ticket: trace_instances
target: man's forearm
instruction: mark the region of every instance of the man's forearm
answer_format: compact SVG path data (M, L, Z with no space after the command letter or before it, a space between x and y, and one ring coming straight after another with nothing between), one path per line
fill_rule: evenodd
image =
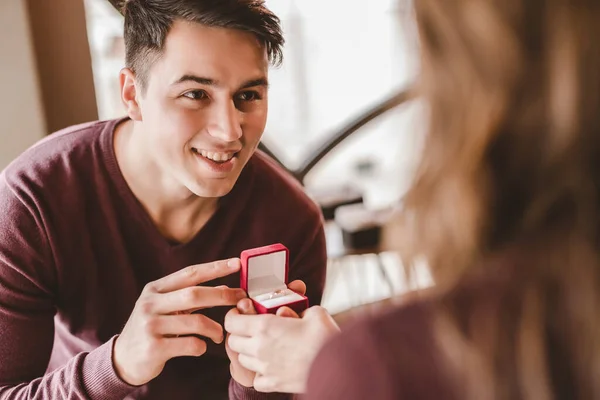
M72 358L65 366L32 381L13 385L0 385L0 400L51 399L121 400L135 389L121 380L116 374L112 365L112 348L115 338L89 353L81 353Z

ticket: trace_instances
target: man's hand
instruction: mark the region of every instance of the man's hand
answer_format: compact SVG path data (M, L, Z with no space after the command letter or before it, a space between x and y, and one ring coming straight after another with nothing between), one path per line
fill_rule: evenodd
M181 356L200 356L206 352L206 341L192 335L199 335L210 339L217 344L223 342L223 327L216 322L201 314L191 314L196 310L218 306L232 306L247 295L240 289L231 289L224 286L218 287L196 286L201 283L206 282L237 272L240 267L239 258L191 266L146 285L141 294L129 319L120 335L116 339L113 350L113 363L118 376L131 385L137 386L145 384L160 374L169 359Z
M230 335L228 333L225 345L228 356L231 362L230 367L231 377L240 384L247 387L253 387L256 373L245 368L238 361L239 354L231 349L229 345L229 339ZM255 315L256 313L255 309L251 300L247 299L243 299L237 304L237 308L230 311L231 314ZM300 280L292 281L288 286L288 288L300 294L304 295L306 291L306 285ZM295 312L285 306L277 310L277 315L294 317L299 318Z
M233 379L240 384L246 387L254 387L255 372L248 370L241 365L238 360L239 354L231 349L229 345L230 334L227 334L225 345L226 351L231 363L230 364L230 372ZM244 299L239 302L237 308L230 311L238 314L242 313L246 315L252 315L256 313L252 303L249 299Z
M230 333L228 344L230 351L239 354L238 359L240 365L247 370L256 373L253 386L257 391L270 392L303 393L305 389L305 385L312 362L325 340L337 332L339 328L325 309L315 306L305 311L302 319L296 318L281 318L282 315L289 316L295 316L294 312L288 308L279 308L277 316L268 314L258 315L243 315L236 309L230 311L227 315L225 321L225 329Z

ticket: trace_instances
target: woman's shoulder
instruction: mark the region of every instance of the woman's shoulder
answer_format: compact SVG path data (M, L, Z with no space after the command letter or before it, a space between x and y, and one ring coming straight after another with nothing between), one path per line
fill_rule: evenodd
M356 399L367 397L381 399L410 398L453 398L449 394L449 384L441 366L443 361L434 338L435 309L432 300L427 296L423 298L413 299L402 305L376 315L370 316L349 324L341 333L326 344L315 362L309 383L309 398Z

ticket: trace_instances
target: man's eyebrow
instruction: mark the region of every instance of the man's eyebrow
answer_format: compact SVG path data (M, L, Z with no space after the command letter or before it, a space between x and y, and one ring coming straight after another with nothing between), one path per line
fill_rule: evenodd
M269 84L266 78L261 78L255 79L245 82L240 88L240 90L246 89L251 87L260 86L264 86L265 88L269 88Z
M185 82L195 82L203 85L212 86L219 86L219 82L217 80L210 78L202 77L190 74L185 74L175 81L172 85L176 85ZM257 86L263 86L268 88L269 84L265 77L260 77L262 78L253 79L246 82L238 89L241 90Z
M184 82L188 82L190 81L198 83L203 85L214 86L218 86L218 81L217 81L213 79L189 74L185 74L175 81L172 85L176 85Z

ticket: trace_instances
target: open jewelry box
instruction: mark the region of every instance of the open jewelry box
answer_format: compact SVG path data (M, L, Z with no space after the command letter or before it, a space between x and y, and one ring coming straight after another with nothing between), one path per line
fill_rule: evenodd
M274 244L267 246L246 250L241 253L241 280L240 285L247 293L249 297L253 302L257 312L262 314L267 313L275 313L281 306L286 306L299 313L305 310L308 306L308 298L287 288L289 263L289 251L283 244Z

